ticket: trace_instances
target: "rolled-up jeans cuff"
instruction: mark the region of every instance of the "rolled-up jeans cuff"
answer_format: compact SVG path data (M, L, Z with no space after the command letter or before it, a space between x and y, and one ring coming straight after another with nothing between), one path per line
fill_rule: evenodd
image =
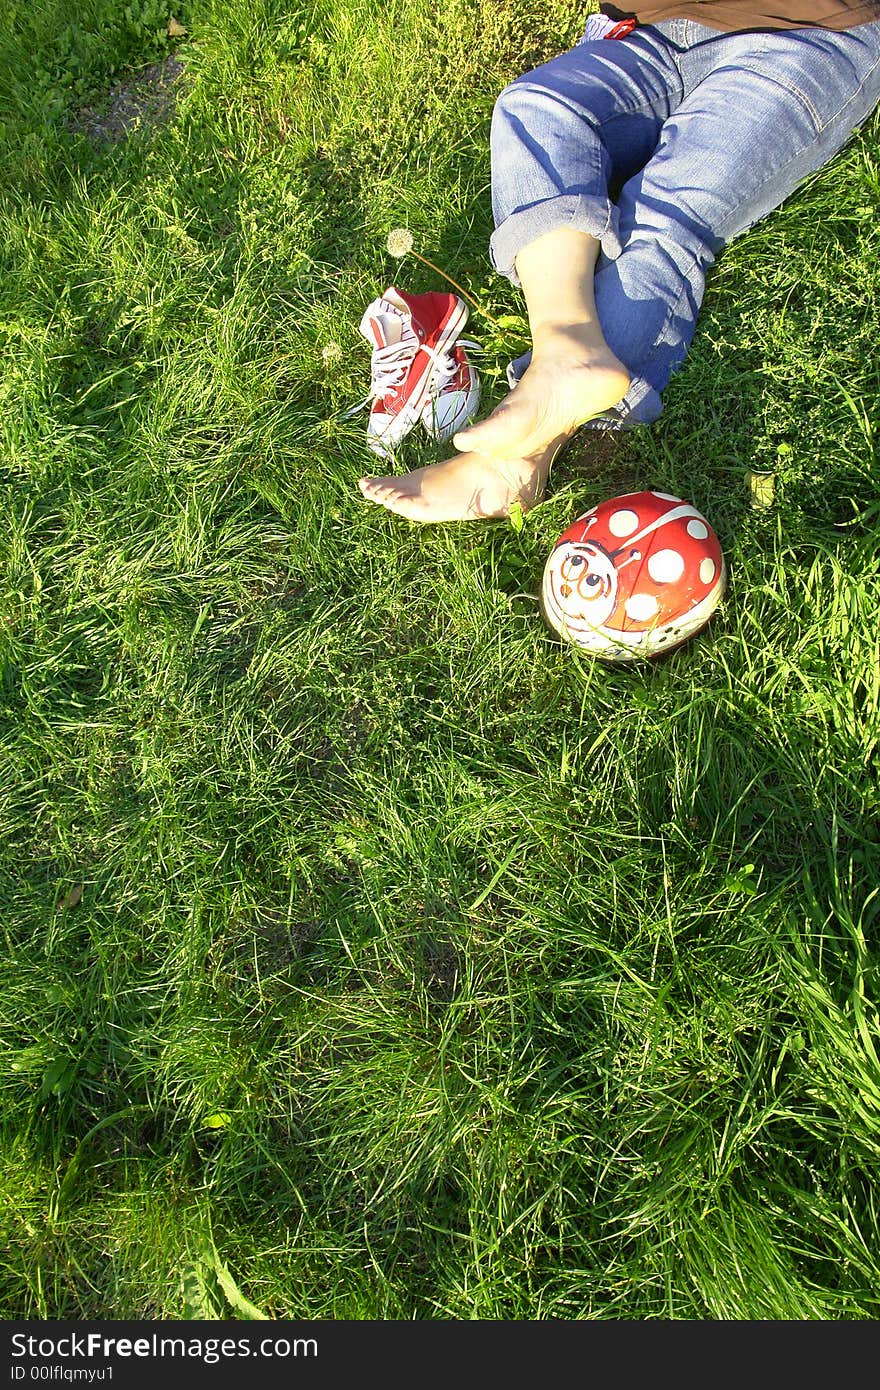
M581 231L599 240L603 253L610 259L616 259L621 250L618 232L619 210L606 198L598 195L574 193L557 195L512 213L501 222L491 237L489 246L490 258L495 269L516 285L520 285L515 268L515 258L523 248L544 234L562 227Z

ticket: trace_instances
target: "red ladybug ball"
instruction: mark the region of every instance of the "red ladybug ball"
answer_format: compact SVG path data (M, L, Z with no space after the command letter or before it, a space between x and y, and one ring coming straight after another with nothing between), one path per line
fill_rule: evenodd
M718 539L705 517L686 501L663 493L648 491L623 495L603 502L586 512L562 533L544 568L541 599L546 622L561 636L604 660L619 662L655 655L678 645L706 624L722 597L726 582L726 567Z

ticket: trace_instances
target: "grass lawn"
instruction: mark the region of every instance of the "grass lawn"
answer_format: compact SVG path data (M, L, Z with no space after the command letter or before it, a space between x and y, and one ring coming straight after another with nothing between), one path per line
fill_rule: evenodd
M417 527L361 500L365 417L340 418L368 389L369 351L356 330L365 305L391 283L412 291L446 287L416 256L392 262L384 240L399 225L505 328L474 312L487 408L504 392L504 364L526 344L521 297L489 268L488 126L495 94L515 75L575 41L586 7L566 0L236 0L81 0L9 0L0 43L0 689L0 924L2 928L0 1314L7 1319L242 1317L365 1319L876 1319L880 1310L880 1024L877 1011L880 470L877 457L880 166L876 117L781 209L727 250L713 270L692 354L669 388L664 416L597 464L577 439L525 523ZM563 646L542 625L536 596L546 554L568 521L609 494L650 487L687 497L712 520L730 565L729 593L705 632L655 665L610 666ZM773 505L753 507L748 471L774 474ZM401 451L408 467L444 456L414 434Z

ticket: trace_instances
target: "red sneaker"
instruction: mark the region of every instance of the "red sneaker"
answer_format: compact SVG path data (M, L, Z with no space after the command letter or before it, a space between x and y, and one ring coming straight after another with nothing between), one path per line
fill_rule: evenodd
M359 331L372 347L370 401L371 407L367 430L367 445L381 457L388 458L396 446L419 422L431 394L432 382L438 369L445 370L445 360L467 321L468 311L465 302L452 293L430 292L418 295L408 295L392 287L367 307Z
M420 418L427 433L437 442L446 442L460 429L465 428L475 417L479 407L481 390L479 377L465 351L465 344L459 342L448 352L444 363L439 366L431 384L431 393Z

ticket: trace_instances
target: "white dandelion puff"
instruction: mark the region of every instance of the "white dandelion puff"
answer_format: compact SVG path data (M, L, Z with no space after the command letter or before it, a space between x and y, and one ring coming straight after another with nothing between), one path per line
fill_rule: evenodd
M388 253L399 260L414 250L414 237L407 227L399 227L391 230L388 235L386 245Z
M409 228L399 227L389 231L386 241L386 248L389 254L399 260L410 253L430 269L438 274L466 299L476 311L500 328L502 328L497 319L477 302L469 292L438 266L414 249L414 238Z

